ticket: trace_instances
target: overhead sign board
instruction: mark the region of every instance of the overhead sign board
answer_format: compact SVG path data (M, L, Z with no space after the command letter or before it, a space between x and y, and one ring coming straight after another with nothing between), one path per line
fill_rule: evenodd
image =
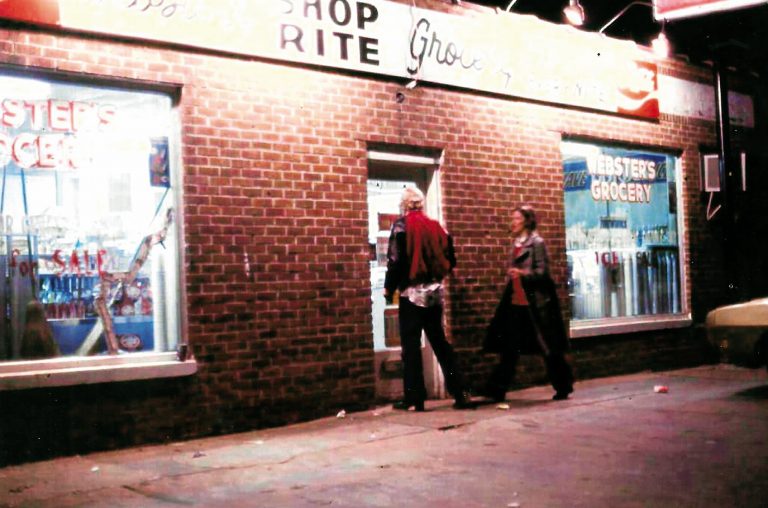
M469 11L462 15L449 14L384 0L193 0L187 1L155 0L0 0L0 18L73 30L211 49L218 51L417 80L552 103L652 119L659 118L657 64L653 53L628 41L619 41L519 14Z
M657 20L667 20L693 17L723 11L768 4L767 0L654 0L654 15Z

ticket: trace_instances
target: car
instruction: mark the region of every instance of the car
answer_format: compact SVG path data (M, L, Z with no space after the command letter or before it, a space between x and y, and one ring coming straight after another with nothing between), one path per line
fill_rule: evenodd
M721 352L721 359L727 362L752 367L768 366L768 298L759 298L746 302L718 307L708 313L705 322L708 340Z

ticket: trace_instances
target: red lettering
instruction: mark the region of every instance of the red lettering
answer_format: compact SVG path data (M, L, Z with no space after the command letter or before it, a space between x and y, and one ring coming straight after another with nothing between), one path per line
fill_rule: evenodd
M76 250L73 250L70 259L69 268L71 273L76 273L80 276L80 262L79 257Z
M70 130L72 123L72 116L69 102L65 101L50 99L48 107L48 117L49 126L52 130L65 131L65 132Z
M59 274L66 270L66 264L61 258L61 251L60 249L56 249L53 254L51 258L52 262L59 267Z
M46 263L49 269L59 275L69 273L80 276L85 275L92 275L94 258L88 250L79 251L74 249L65 260L60 249L56 249ZM108 251L104 249L98 249L95 259L95 267L100 275L105 274L104 268L108 262Z
M90 260L88 250L86 250L88 249L84 250L84 261L85 275L91 275L92 273L90 269Z
M43 123L44 113L46 109L46 101L28 101L24 103L26 107L30 112L31 127L35 130L39 130L43 128Z
M98 114L100 125L108 125L113 122L117 112L115 105L102 105L98 110Z
M97 252L97 271L100 277L107 273L103 269L105 261L105 256L108 252L104 249L99 249Z
M35 261L24 261L18 262L17 259L22 255L19 249L13 249L12 252L11 259L9 263L9 268L17 268L18 266L19 274L23 277L25 277L38 267L38 263Z
M35 163L37 158L34 152L34 147L36 142L36 138L33 134L27 133L22 133L17 136L13 143L12 151L14 160L23 168L31 168Z
M96 117L94 104L79 102L72 102L71 129L74 132L92 127L94 126Z
M37 149L38 161L36 165L43 168L54 168L58 165L60 153L61 138L58 136L39 136L37 139Z
M23 101L11 99L5 99L2 103L3 110L2 115L2 124L12 128L18 128L22 126L26 116L24 110L24 106Z
M595 252L595 259L597 264L601 264L605 266L618 266L620 261L618 253L610 251L612 252L605 252L601 253Z

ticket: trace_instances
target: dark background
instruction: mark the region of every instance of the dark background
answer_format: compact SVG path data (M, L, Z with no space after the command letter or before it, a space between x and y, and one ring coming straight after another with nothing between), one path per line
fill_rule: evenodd
M665 22L665 32L671 43L673 55L689 59L691 62L700 63L719 58L725 64L746 72L756 72L765 76L768 72L768 5L757 6L680 20ZM605 31L606 35L622 39L630 39L647 46L659 32L662 25L653 18L653 9L649 6L637 4L630 8ZM580 3L585 11L586 22L580 29L596 32L632 1L628 0L581 0ZM515 13L530 14L555 23L564 23L563 8L568 4L568 0L518 0L510 10ZM505 11L510 4L510 0L472 0L472 3L499 8Z
M728 276L722 291L722 303L731 303L768 295L768 163L768 44L768 1L760 5L665 22L663 27L671 46L671 56L713 69L713 81L717 81L716 75L722 77L725 89L735 89L752 97L754 102L755 127L746 131L733 125L723 131L727 133L726 173L734 176L728 178L729 191L715 193L712 203L723 205L722 209L707 225L713 235L722 237L723 260ZM634 2L630 0L579 0L587 19L580 29L596 33L627 6L635 3L604 31L606 36L634 41L647 47L662 29L662 23L654 19L651 2ZM514 13L534 15L541 19L560 24L567 23L562 9L569 4L568 0L517 0L509 10ZM740 164L736 157L742 149L747 153L747 192L741 191L738 179ZM472 0L471 3L508 10L511 0ZM701 200L704 207L709 196L702 192ZM709 150L720 149L716 147L705 147Z

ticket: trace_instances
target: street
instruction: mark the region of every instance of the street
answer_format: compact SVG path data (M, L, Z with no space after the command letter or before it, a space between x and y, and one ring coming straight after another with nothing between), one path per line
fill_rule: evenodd
M99 506L110 507L212 506L241 507L644 507L764 507L768 498L768 374L764 371L719 365L664 372L650 372L578 382L571 400L554 403L549 386L508 392L506 405L482 404L475 410L455 411L448 400L428 401L426 413L396 412L388 407L337 415L313 422L241 434L59 459L0 469L0 506L50 507Z

